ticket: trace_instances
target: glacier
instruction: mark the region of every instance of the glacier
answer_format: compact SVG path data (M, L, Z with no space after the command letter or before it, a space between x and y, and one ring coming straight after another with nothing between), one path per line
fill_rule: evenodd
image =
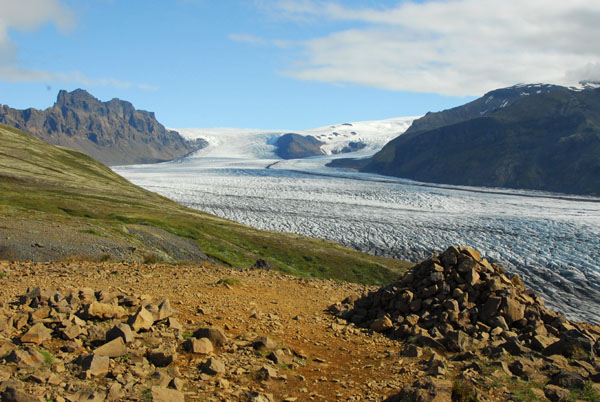
M600 198L572 196L531 191L437 185L325 167L331 159L348 156L325 151L325 156L286 161L275 157L270 142L284 131L217 129L184 129L179 131L191 138L203 137L209 141L209 147L187 158L161 164L112 167L115 171L136 184L170 198L184 205L260 229L294 233L331 240L364 252L415 261L425 258L452 245L467 245L478 249L489 259L520 275L526 284L542 294L548 307L564 312L570 319L600 323ZM380 122L347 123L310 130L304 133L332 140L324 146L330 150L357 137L370 145L351 156L362 157L372 155L391 138L402 133L410 125L411 117Z

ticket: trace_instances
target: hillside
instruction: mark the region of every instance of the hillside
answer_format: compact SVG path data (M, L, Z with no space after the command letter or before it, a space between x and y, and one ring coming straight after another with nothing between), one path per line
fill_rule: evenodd
M408 265L398 260L376 257L350 250L330 242L293 235L260 231L184 207L172 201L133 185L104 166L79 152L47 144L21 131L0 124L0 180L3 190L0 196L0 259L56 260L73 255L78 258L136 261L150 260L180 261L209 259L234 267L250 267L259 259L264 259L275 269L306 276L327 277L366 283L382 283L396 276L397 269Z
M389 142L385 147L371 158L354 164L363 171L406 178L426 182L461 185L539 190L575 194L600 195L600 89L588 89L577 91L563 87L534 85L514 87L490 92L480 99L460 107L437 113L431 113L416 121L406 133Z
M107 102L101 102L84 90L79 89L72 92L60 91L55 104L46 110L27 109L23 110L14 109L5 105L0 107L0 123L4 123L25 131L51 144L63 146L79 150L108 165L118 165L160 162L182 157L206 145L205 141L187 141L176 132L167 129L155 119L154 113L135 109L131 103L117 99L113 99Z

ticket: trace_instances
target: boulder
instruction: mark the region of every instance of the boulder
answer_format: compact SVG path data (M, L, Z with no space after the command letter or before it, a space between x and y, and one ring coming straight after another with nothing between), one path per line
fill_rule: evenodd
M43 342L52 338L52 330L46 327L42 323L38 323L29 328L29 329L25 334L21 336L20 340L24 343L33 343L40 344Z

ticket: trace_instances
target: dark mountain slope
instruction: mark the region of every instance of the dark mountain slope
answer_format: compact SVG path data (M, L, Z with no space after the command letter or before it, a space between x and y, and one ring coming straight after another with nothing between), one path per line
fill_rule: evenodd
M293 133L287 133L278 138L275 144L277 148L275 152L279 156L284 159L293 159L314 156L323 154L321 147L325 143L318 140L313 136L305 136Z
M550 90L537 92L515 98L494 111L478 114L485 97L459 108L425 116L426 121L418 123L412 126L435 128L419 130L413 128L390 142L360 169L364 171L407 178L420 181L449 184L530 189L577 194L600 195L600 89L588 89L580 92L561 87L550 87ZM451 124L439 125L454 120Z
M131 103L117 99L113 99L107 102L101 102L84 90L79 89L72 92L60 91L55 104L46 110L27 109L23 110L13 109L5 105L0 108L0 123L4 123L23 130L51 144L64 146L79 150L108 165L147 163L159 162L181 157L204 146L203 142L188 142L176 132L167 129L155 119L154 113L135 109Z

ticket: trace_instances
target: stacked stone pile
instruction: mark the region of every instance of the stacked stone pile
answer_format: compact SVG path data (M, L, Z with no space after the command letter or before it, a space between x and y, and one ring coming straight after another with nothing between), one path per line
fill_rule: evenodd
M581 377L577 385L582 387L585 381L599 382L600 331L598 327L580 323L569 322L563 315L546 309L540 296L524 286L518 276L510 276L501 267L486 260L475 249L451 247L444 252L419 263L396 282L361 297L353 296L331 307L331 312L357 325L407 342L412 345L405 348L405 356L421 356L414 346L428 347L459 360L474 360L484 357L500 361L505 356L519 356L521 365L513 364L506 369L508 374L527 379L534 373L542 373L541 382L548 381L557 386L573 385L562 380L572 368Z

